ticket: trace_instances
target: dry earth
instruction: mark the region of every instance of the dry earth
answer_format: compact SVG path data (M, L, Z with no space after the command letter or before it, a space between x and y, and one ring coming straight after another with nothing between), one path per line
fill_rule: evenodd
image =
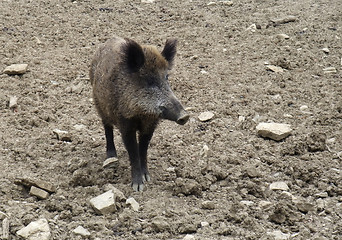
M216 1L208 5L209 1L156 1L152 4L138 1L58 1L2 0L0 10L0 71L14 63L27 63L30 70L21 76L0 75L0 180L0 223L8 218L10 239L19 239L16 232L33 221L43 218L48 220L52 239L82 239L72 230L81 225L90 232L89 239L312 239L342 239L342 88L341 84L342 30L342 2L338 0L305 0L301 1L269 0L250 1L246 0ZM165 121L161 123L152 140L149 152L149 163L152 179L143 193L134 193L130 187L130 174L128 158L119 134L115 134L120 162L115 169L103 169L105 146L104 132L93 105L88 75L90 60L98 45L114 35L129 37L141 43L157 45L161 49L167 37L179 38L179 49L175 67L170 78L171 85L179 99L190 109L191 118L188 124L181 126ZM118 211L104 216L96 214L88 201L110 188L110 184L121 190L126 197L134 197L140 205L140 210L136 213L124 202L117 202ZM262 138L256 134L255 128L258 123L268 121L291 124L293 131L290 136L279 142ZM18 177L39 179L53 184L58 189L44 201L30 195L26 187L14 183ZM54 128L70 132L71 142L59 141L53 132ZM207 122L200 122L197 115L206 111L214 112L215 118ZM287 183L289 190L270 190L270 184L278 181ZM294 22L272 24L271 20L285 17L290 15L297 17ZM284 72L267 71L267 64L280 66ZM17 96L17 107L9 109L9 98ZM333 66L337 72L326 73L322 70ZM277 34L288 34L287 39ZM76 130L75 125L82 125L81 129ZM282 235L273 236L280 230Z

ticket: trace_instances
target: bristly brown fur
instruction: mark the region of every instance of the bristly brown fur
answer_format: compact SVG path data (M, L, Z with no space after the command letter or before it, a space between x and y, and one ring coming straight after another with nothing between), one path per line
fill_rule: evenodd
M144 66L149 70L156 69L167 69L168 67L168 63L167 61L161 54L157 49L156 47L147 45L148 46L142 46L145 56L146 61Z

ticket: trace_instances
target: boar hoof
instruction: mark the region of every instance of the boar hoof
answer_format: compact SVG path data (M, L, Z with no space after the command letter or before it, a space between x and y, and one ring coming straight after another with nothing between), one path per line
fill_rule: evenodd
M142 183L132 183L132 187L134 191L138 192L141 191L139 192L143 191L144 187L144 184Z
M146 174L143 174L143 182L149 182L151 179L149 174L148 173L144 173Z
M110 157L112 158L108 158L104 161L103 166L103 168L112 168L117 166L118 160L116 157Z

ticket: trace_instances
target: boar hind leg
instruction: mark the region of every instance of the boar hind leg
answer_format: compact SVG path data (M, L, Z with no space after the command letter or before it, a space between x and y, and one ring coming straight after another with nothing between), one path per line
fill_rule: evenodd
M142 191L144 187L143 179L143 175L141 167L139 154L138 145L136 137L137 128L135 126L134 121L131 121L126 119L126 121L122 123L120 129L125 147L128 153L131 166L132 180L132 186L133 190L138 191Z
M139 145L140 163L142 172L143 176L142 176L144 181L150 181L150 177L147 165L147 154L148 146L153 134L153 130L147 133L140 133L139 138Z
M114 144L113 133L113 129L112 125L109 125L104 123L105 134L106 140L106 152L107 158L117 157L116 149Z

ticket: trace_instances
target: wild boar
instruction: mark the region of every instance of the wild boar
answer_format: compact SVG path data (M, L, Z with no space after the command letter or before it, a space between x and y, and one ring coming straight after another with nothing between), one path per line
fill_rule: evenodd
M150 176L147 165L147 154L148 146L158 122L162 119L168 119L182 125L188 121L189 116L179 101L171 90L168 80L168 71L172 68L176 52L177 39L168 39L163 49L160 53L155 46L141 45L133 40L126 38L114 37L103 44L96 52L91 64L90 71L90 79L93 89L93 97L96 108L104 126L106 141L106 150L107 158L117 157L117 154L113 138L113 126L117 127L121 134L125 148L128 152L131 167L132 181L132 186L135 191L142 191L144 187L144 183L150 180Z

